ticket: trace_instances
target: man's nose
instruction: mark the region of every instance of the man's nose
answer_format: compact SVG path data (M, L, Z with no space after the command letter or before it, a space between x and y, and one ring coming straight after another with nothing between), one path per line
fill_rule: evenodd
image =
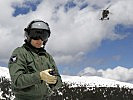
M43 42L41 41L43 40L39 39L36 41Z

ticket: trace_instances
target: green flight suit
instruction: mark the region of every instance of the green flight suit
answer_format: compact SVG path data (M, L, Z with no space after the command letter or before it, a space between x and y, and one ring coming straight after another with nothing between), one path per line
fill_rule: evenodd
M10 76L11 76L12 84L11 82L12 89L14 93L16 98L15 100L45 100L48 95L49 97L51 89L56 89L62 86L62 82L61 77L58 72L56 65L51 55L44 50L44 48L41 48L37 49L32 46L28 43L26 43L21 47L19 47L14 50L8 64ZM40 72L44 70L49 69L49 68L54 69L57 75L57 83L50 88L49 89L49 85L44 82L46 81L42 81L40 77Z

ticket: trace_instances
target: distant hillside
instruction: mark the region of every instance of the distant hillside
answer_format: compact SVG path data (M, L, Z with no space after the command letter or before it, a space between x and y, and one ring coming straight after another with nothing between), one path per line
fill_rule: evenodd
M79 85L83 84L81 85L88 84L89 84L89 87L95 87L93 86L102 87L117 87L118 84L120 87L124 87L122 86L126 87L133 88L133 84L129 83L116 81L111 79L106 79L101 77L95 76L80 76L82 77L78 76L75 76L61 75L63 82L72 83L81 84ZM10 78L9 72L8 68L4 67L0 67L0 76L5 76L6 78Z
M75 76L61 75L63 82L63 86L57 90L54 90L54 95L51 95L49 98L49 100L133 100L133 84L122 82L117 81L109 79L107 79L95 76L85 76L79 77L81 76ZM2 67L0 67L0 100L13 100L14 96L14 95L11 89L11 83L9 75L8 68ZM3 77L4 76L6 77Z
M9 71L7 67L1 67L0 65L0 76L3 76L7 78L10 78Z

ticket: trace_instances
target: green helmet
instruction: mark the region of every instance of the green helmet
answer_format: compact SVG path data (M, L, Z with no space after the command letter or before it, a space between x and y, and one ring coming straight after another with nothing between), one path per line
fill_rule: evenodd
M41 20L34 20L31 22L30 23L27 27L27 28L24 29L25 33L25 35L27 38L27 40L36 39L34 40L40 39L44 41L47 41L50 36L50 32L51 34L50 29L48 23L45 22Z

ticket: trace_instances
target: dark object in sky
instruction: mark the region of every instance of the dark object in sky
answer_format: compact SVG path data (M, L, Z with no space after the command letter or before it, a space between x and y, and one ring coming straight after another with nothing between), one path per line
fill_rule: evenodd
M101 16L100 20L109 20L109 16L108 18L109 13L110 13L108 9L111 5L110 5L104 10L102 10L102 18Z

